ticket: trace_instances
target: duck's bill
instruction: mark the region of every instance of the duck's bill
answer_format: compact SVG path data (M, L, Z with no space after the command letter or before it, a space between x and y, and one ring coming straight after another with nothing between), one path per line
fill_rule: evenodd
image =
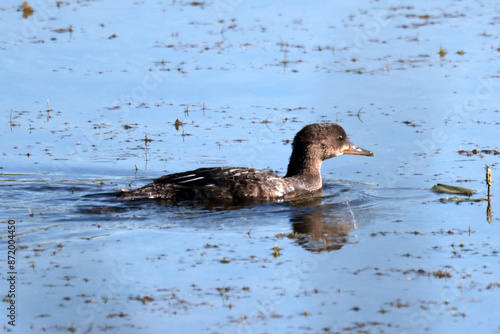
M359 147L355 145L351 144L348 148L344 150L344 154L357 155L370 156L374 156L374 153L365 149Z

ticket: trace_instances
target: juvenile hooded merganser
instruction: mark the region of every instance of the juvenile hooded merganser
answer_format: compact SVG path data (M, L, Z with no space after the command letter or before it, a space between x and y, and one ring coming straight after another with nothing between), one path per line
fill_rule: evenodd
M322 188L322 181L320 170L323 161L327 159L345 154L373 156L372 152L353 145L348 139L345 131L340 125L331 123L311 124L306 126L296 134L292 144L292 152L289 163L287 173L283 178L269 171L242 167L224 167L202 168L190 171L163 176L140 188L131 191L123 190L118 196L124 199L162 199L176 202L185 200L219 202L230 202L263 201L277 199L288 199L315 192Z

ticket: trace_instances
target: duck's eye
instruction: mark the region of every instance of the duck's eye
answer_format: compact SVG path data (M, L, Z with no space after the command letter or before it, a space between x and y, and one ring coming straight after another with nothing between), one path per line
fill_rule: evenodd
M342 142L343 140L344 142L344 138L342 135L338 137L338 141Z

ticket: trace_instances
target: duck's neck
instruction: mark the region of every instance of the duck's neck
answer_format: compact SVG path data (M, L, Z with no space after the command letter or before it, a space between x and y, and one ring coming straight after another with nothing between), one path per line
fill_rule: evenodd
M304 150L295 148L292 152L289 163L287 171L285 178L300 176L305 176L309 177L318 178L321 180L320 168L321 170L322 161L319 157L315 156L311 151L306 149Z

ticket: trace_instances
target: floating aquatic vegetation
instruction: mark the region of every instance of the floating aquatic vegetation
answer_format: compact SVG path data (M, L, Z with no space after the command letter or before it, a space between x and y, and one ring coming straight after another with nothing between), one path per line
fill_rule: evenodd
M470 196L476 192L478 192L476 190L467 188L454 186L443 184L437 184L430 189L430 190L437 193L445 193L458 194L463 195Z
M493 149L472 149L471 151L467 150L462 150L461 147L458 151L459 154L469 156L481 154L486 154L499 155L500 153L500 151Z
M26 19L30 16L33 15L34 10L32 6L29 5L27 1L24 1L22 4L23 18Z
M280 250L282 250L282 248L280 248L277 244L276 246L272 248L273 252L273 256L274 258L278 258L281 255Z

